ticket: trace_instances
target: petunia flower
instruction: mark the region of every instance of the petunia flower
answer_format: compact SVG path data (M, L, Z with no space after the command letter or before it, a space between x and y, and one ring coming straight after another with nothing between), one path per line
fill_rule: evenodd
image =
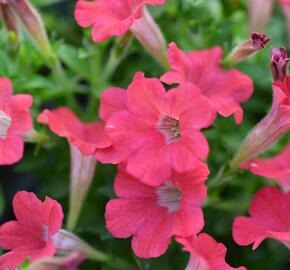
M73 230L78 220L82 206L90 186L95 172L96 162L96 158L100 158L101 161L105 160L106 161L115 162L116 155L110 155L113 152L111 142L109 138L105 133L103 122L82 123L72 111L65 107L61 107L51 111L45 109L38 117L38 121L49 126L50 129L56 134L67 139L69 143L71 152L71 180L70 203L70 209L68 221L68 229Z
M233 238L239 245L246 246L253 243L253 249L255 249L267 238L271 238L279 241L290 249L290 214L290 191L286 194L279 190L273 187L265 187L256 193L251 203L249 211L251 217L242 217L242 216L235 218L233 225Z
M13 209L17 220L8 222L4 224L0 227L0 248L11 251L1 256L0 257L0 269L6 269L15 270L17 265L21 265L28 256L31 262L44 257L52 257L56 252L56 247L53 242L53 237L57 234L61 227L63 219L63 214L61 206L56 201L46 197L45 201L41 202L33 193L23 191L16 194L13 201Z
M29 257L30 264L39 259L50 258L56 255L68 256L73 253L77 252L82 254L86 257L91 257L102 262L108 260L108 256L94 249L71 232L61 229L63 218L62 206L56 201L48 197L42 202L38 199L34 193L23 191L19 191L15 196L13 200L13 207L16 220L4 223L0 228L0 248L10 251L0 256L0 269L16 270L16 267L24 262Z
M284 82L277 81L273 83L273 102L271 108L268 113L257 125L249 134L241 145L239 150L231 162L232 169L237 169L242 164L249 160L253 159L258 155L263 152L268 148L280 137L287 132L290 128L290 76L286 76Z
M137 257L145 258L158 257L165 253L170 243L173 236L178 236L187 237L200 231L204 225L203 213L201 207L206 195L206 188L204 184L209 172L207 166L204 165L193 172L182 174L173 173L164 183L156 187L153 187L143 183L126 172L124 164L121 164L115 180L114 187L116 194L118 198L110 200L107 205L105 216L107 228L113 236L120 238L127 238L133 235L132 244L132 248Z
M78 0L75 9L75 18L78 24L82 27L86 27L93 26L92 35L94 42L101 42L113 36L121 36L130 30L145 48L159 61L167 67L167 54L166 43L162 33L146 8L145 5L155 6L164 4L166 0L98 0L96 1Z
M113 113L106 123L106 129L112 141L114 148L128 157L127 168L128 172L142 181L150 185L157 186L170 176L173 169L178 172L181 173L195 169L206 159L209 150L207 141L200 131L200 129L210 126L215 118L215 115L210 106L206 98L201 95L199 91L194 85L188 84L184 84L167 92L159 80L155 78L147 79L141 73L137 73L133 81L126 92L126 109Z
M227 71L222 69L221 64L223 53L221 47L214 47L210 49L199 51L190 51L189 53L185 53L177 47L175 43L171 43L169 46L169 62L173 70L165 73L160 80L168 84L188 82L196 85L200 90L202 94L208 98L214 110L224 117L228 117L234 113L236 123L241 123L243 118L243 111L239 104L249 99L253 92L253 83L251 78L237 70L233 69Z
M225 262L225 258L227 250L224 244L216 242L212 237L204 233L200 234L191 236L187 238L183 238L179 237L176 238L177 242L178 242L184 246L184 250L189 252L191 254L189 262L185 270L235 270L233 269L242 270L247 270L243 267L234 268L230 266Z
M28 270L77 270L78 265L86 258L83 254L75 252L65 257L57 257L40 259L31 264L27 269Z
M282 190L286 192L290 191L290 143L280 154L273 157L265 159L260 159L252 160L242 165L243 168L248 169L253 173L257 175L269 178L275 179L280 186Z
M23 137L25 133L32 129L32 118L29 109L31 107L33 100L31 95L26 94L12 95L12 84L10 80L6 78L0 78L0 165L9 165L13 164L17 162L22 158L24 149L24 142Z

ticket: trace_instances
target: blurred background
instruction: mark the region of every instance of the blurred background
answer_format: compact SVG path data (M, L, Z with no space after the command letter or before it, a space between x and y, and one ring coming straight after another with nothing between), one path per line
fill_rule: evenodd
M81 119L88 121L98 118L98 98L101 92L109 86L127 87L135 71L143 71L148 77L153 76L160 77L164 71L144 50L135 39L117 68L103 80L103 74L106 63L114 51L116 40L111 39L100 44L93 44L90 37L90 30L84 30L78 27L73 17L74 0L31 0L41 13L54 50L61 61L70 84L70 88L77 97L78 105L77 112ZM248 0L167 0L167 5L149 8L163 32L168 42L175 41L179 47L186 51L193 49L203 49L218 45L222 47L226 56L240 42L249 38L248 15ZM227 261L233 266L245 265L249 270L285 270L290 269L289 251L279 243L268 239L255 251L251 251L251 247L239 247L232 241L231 228L234 217L241 214L246 215L250 200L255 192L263 186L275 184L270 180L255 176L246 171L240 173L224 186L209 190L209 198L204 207L205 221L205 231L219 241L224 243L228 248ZM35 129L49 136L49 147L43 148L33 144L27 144L24 159L14 167L0 167L0 207L1 223L12 219L11 201L16 191L21 190L34 191L42 198L46 195L58 200L62 205L65 213L68 213L69 169L70 162L68 145L64 139L54 136L46 127L35 124ZM186 252L182 252L179 244L173 243L165 255L155 260L140 260L133 255L130 246L130 240L115 239L105 230L104 211L106 202L114 196L112 185L116 170L115 166L98 164L94 181L85 204L76 233L99 249L121 257L131 263L133 269L171 270L184 269L189 256ZM46 61L25 33L22 33L21 41L16 44L1 23L0 34L0 76L12 79L15 93L29 93L34 96L33 114L35 118L43 108L54 108L61 105L69 106L66 101L64 89L59 81L55 79ZM254 56L238 64L237 68L247 74L254 80L255 86L254 96L243 106L245 112L244 121L241 126L236 126L232 118L219 118L211 129L204 131L212 148L208 161L211 172L211 178L217 174L218 169L230 159L247 133L265 114L271 105L272 95L271 85L272 79L269 64L269 45ZM289 48L287 33L287 25L281 8L276 2L272 15L266 28L266 34L272 38L270 45ZM268 157L278 152L289 142L289 133L264 154ZM79 269L94 270L111 268L91 261L86 261ZM92 95L95 100L90 109L86 109Z

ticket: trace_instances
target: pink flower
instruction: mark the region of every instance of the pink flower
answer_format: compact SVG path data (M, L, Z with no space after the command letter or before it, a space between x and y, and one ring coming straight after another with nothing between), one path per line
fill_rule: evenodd
M237 169L243 163L249 160L253 159L259 154L265 151L269 147L280 137L287 132L290 128L290 76L286 76L284 82L277 81L273 83L273 101L272 106L268 113L257 125L249 134L241 145L239 150L231 162L232 169Z
M186 237L200 231L203 227L204 223L201 205L205 198L206 194L206 189L204 182L208 175L208 170L206 164L192 172L185 174L180 174L174 173L160 186L154 187L144 184L126 172L123 165L121 165L114 185L115 191L118 198L109 201L107 205L105 214L107 229L111 232L113 236L120 238L127 238L133 235L132 248L136 256L143 258L157 257L165 253L171 241L172 236L179 236Z
M94 1L78 0L75 9L75 16L76 20L80 26L85 27L93 26L92 35L94 42L100 42L107 39L112 36L121 36L127 32L133 24L135 20L141 19L142 15L142 10L145 5L150 5L152 6L164 4L166 0L102 0Z
M170 84L188 82L195 84L200 89L201 93L208 98L214 110L224 117L228 117L234 113L236 123L241 123L243 118L243 111L239 104L245 101L253 94L253 81L246 75L237 70L230 70L228 71L222 70L220 63L223 57L223 53L221 47L214 47L210 49L199 51L190 51L189 53L185 53L177 47L175 43L171 43L169 46L169 62L173 69L173 70L166 73L161 77L161 81Z
M53 242L53 236L58 232L61 227L63 218L63 214L61 206L55 201L47 197L43 203L32 193L23 191L17 193L14 198L13 203L14 212L17 220L8 222L4 224L0 227L0 247L6 250L12 250L0 257L0 269L6 269L15 270L17 265L21 265L28 256L31 262L43 257L51 257L56 253L56 248Z
M29 109L31 106L33 101L32 96L26 94L12 95L12 84L10 80L6 78L0 78L0 165L9 165L13 164L17 162L23 157L24 145L23 137L25 133L32 129L32 118Z
M251 203L249 211L251 217L237 217L234 222L233 227L233 239L240 245L245 246L253 243L253 249L255 249L259 246L261 242L267 238L272 238L281 242L290 249L290 230L289 232L290 224L290 191L287 195L273 187L265 187L256 193Z
M106 129L112 141L114 147L119 151L128 157L127 169L129 173L136 177L145 183L157 186L170 176L173 169L180 173L192 170L199 166L202 161L205 160L208 154L208 144L200 129L210 126L213 121L215 116L206 98L201 95L194 85L188 84L184 84L179 87L166 92L159 80L154 78L150 79L144 78L143 74L137 73L132 83L126 92L126 109L115 112L108 120L106 124Z
M287 192L290 191L290 143L283 152L271 158L265 159L258 159L250 161L245 164L243 164L243 168L251 169L251 172L257 175L269 178L275 179L281 187L283 191Z
M121 36L130 30L149 53L150 53L162 64L167 68L167 51L165 39L161 31L145 7L145 5L150 5L152 6L165 4L166 0L102 0L94 1L78 0L75 9L75 19L81 27L86 27L93 26L92 37L95 42L101 42L113 36Z
M225 262L225 258L227 250L225 246L221 243L216 242L212 237L207 234L203 233L198 235L194 235L187 238L182 238L178 237L176 240L184 246L184 250L190 252L191 256L188 264L185 270L231 270L235 269L242 270L246 270L245 267L234 268L230 266Z

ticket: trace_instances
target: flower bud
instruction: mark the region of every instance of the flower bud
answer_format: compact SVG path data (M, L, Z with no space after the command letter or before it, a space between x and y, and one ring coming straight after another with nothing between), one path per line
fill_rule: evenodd
M74 234L66 230L60 229L53 237L53 243L56 248L56 254L66 256L74 252L80 253L84 256L89 258L93 258L100 261L106 261L110 258L107 255L101 252L96 250L89 245Z
M167 45L164 37L159 27L154 20L147 9L144 6L143 11L143 16L139 19L134 21L134 22L130 29L134 35L149 53L153 55L166 69L170 69L169 68L167 53Z
M48 40L46 31L44 27L43 21L37 10L35 8L28 0L9 0L9 5L18 16L20 20L34 41L43 53L44 55L49 56L51 53L51 48L50 44Z
M13 10L6 0L0 0L0 15L5 26L7 30L15 35L15 39L17 40L19 34L19 30L17 24L17 20L15 12Z
M69 231L74 229L79 218L83 203L87 195L88 190L91 185L95 171L96 163L96 159L92 156L85 156L81 153L77 147L70 143L71 157L71 174L70 179L71 177L70 184L71 182L70 191L70 205L68 221L68 227Z
M244 59L250 56L256 52L264 48L267 43L272 39L268 37L268 36L264 34L260 34L256 32L255 32L251 34L251 39L243 42L241 43L235 48L234 49L229 58L229 60L231 64L235 64Z
M280 137L290 129L290 76L286 76L284 82L276 81L273 85L273 103L271 108L267 115L265 116L249 134L241 145L239 150L233 159L230 163L231 169L235 170L239 168L241 164L254 158L258 155L263 152L268 148Z
M250 27L250 32L256 32L254 31L260 32L264 32L270 16L271 16L272 10L272 9L274 2L273 0L249 0L249 15L250 23L249 21Z
M27 270L77 270L77 266L85 259L85 256L81 253L76 252L64 257L60 257L46 258L38 260L33 263L29 266Z
M272 46L270 51L271 61L271 69L274 81L281 81L283 82L288 72L288 63L290 60L288 57L286 49L282 47L280 49L273 47Z

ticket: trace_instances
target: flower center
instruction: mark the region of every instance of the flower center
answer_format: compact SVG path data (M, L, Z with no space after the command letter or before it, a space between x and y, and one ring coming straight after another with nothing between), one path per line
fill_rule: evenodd
M12 122L12 119L4 112L0 110L0 139L6 139L8 132Z
M161 114L159 118L159 120L156 126L156 127L164 136L167 143L171 141L179 139L181 137L179 124L179 120L169 116L162 114Z
M180 206L181 195L181 191L175 186L173 185L171 181L167 181L161 186L157 188L156 192L158 199L158 204L168 209L169 214L171 214L179 210Z

